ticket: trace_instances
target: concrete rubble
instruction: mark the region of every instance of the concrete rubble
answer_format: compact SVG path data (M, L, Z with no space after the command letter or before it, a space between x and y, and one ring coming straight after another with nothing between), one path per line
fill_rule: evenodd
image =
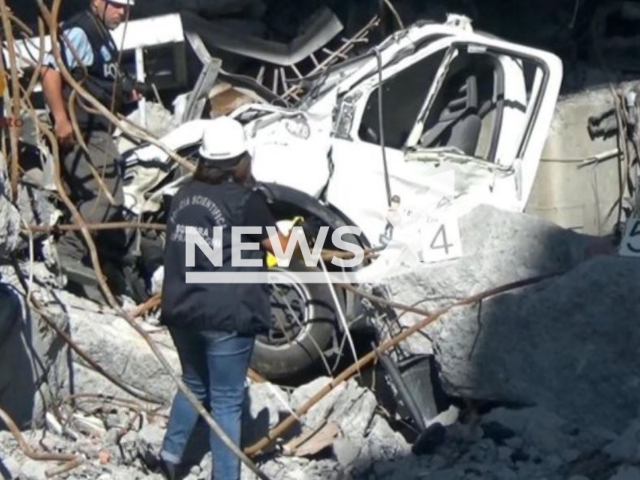
M433 265L424 265L409 274L388 280L388 286L396 300L409 305L428 297L423 307L433 310L458 298L514 281L544 275L565 273L528 288L493 298L474 306L454 309L428 331L428 336L417 335L401 347L411 353L434 353L443 387L452 396L476 400L525 405L538 405L582 425L595 425L621 432L637 414L637 398L640 393L640 364L635 356L627 353L638 351L640 337L635 324L629 320L640 316L640 305L629 301L640 279L636 263L632 259L609 256L583 261L594 240L525 215L504 213L487 207L480 207L460 220L464 256L459 259ZM416 321L417 315L406 315L400 320L405 327Z
M403 479L409 478L462 479L636 479L640 465L638 391L636 352L639 338L628 318L639 318L635 306L623 301L640 279L632 261L611 256L584 260L592 240L522 215L501 213L483 206L460 221L466 256L445 265L423 266L405 277L391 279L388 286L398 300L409 304L429 295L428 310L462 296L522 278L570 270L565 274L524 290L484 302L479 329L477 307L454 311L429 330L430 343L408 342L402 346L411 353L433 352L445 390L455 399L468 399L471 403L461 410L453 407L436 418L421 436L402 434L393 415L383 409L375 392L351 380L339 386L301 418L301 423L258 459L261 468L271 479ZM78 401L70 421L62 431L50 419L24 434L32 448L83 455L85 463L62 478L87 479L160 479L147 464L162 442L168 410L136 412L117 404ZM99 363L137 389L171 400L175 388L141 339L110 310L56 288L56 280L41 264L33 265L37 297L55 317L68 321L71 337ZM267 383L249 382L243 437L246 444L253 443L322 388L330 379L322 377L292 390ZM40 479L53 464L26 459L9 431L0 433L0 472L7 478ZM73 356L68 381L62 383L76 393L100 393L131 399ZM206 453L206 428L202 428L195 444L201 447L185 477L189 480L209 479L210 455ZM169 337L151 316L142 322L178 369L178 362ZM17 284L9 268L2 267L2 280L7 284ZM406 315L402 319L406 326L417 318ZM298 441L313 430L309 440ZM248 470L242 478L255 478Z
M433 396L413 399L434 414L421 432L407 417L401 396L381 374L384 362L340 384L302 416L283 436L252 459L271 480L402 480L428 478L438 480L640 480L640 328L640 302L636 301L640 275L637 259L616 256L609 238L591 237L557 225L603 236L619 226L615 205L633 208L635 199L622 193L620 164L616 153L597 158L620 145L617 128L595 136L585 124L614 105L609 67L567 69L571 91L578 85L601 85L591 91L565 96L558 103L536 177L538 185L528 199L526 210L555 222L481 205L459 220L464 256L454 260L416 266L370 289L403 305L416 305L430 313L471 295L526 278L543 277L536 284L452 310L428 328L398 345L389 355L393 360L424 360L435 369ZM24 167L26 152L19 165L25 171L13 203L4 160L0 158L0 408L14 420L32 451L76 455L83 463L57 478L110 480L161 479L156 464L176 386L144 340L114 310L67 292L64 278L46 268L56 262L48 239L31 250L25 225L51 225L59 211L50 171ZM242 432L243 446L253 445L333 381L323 376L292 386L247 380ZM38 480L50 477L56 462L30 459L12 432L0 429L0 479ZM159 138L181 125L188 94L178 97L173 114L160 103L148 102L127 117ZM573 44L572 57L589 57L630 41L597 33L606 12L586 9L593 21L577 23L579 1L568 30L590 40L586 53ZM202 421L190 441L182 479L203 480L211 478L211 455L208 451L208 429ZM422 315L364 304L384 342L422 319ZM216 117L263 98L223 82L210 91L208 107ZM155 311L135 320L148 332L177 373L181 366L170 336ZM98 364L139 396L124 392L78 355L54 330L60 330ZM296 152L292 144L269 141L265 144L285 146L295 154L287 173L300 182L313 168L296 173L298 153L321 152L317 142ZM121 154L140 144L124 132L115 133ZM274 121L296 138L307 135L284 117ZM531 172L515 162L508 175L519 169L515 192ZM638 102L625 104L630 138ZM543 32L552 24L545 23L538 35L559 42L568 33ZM325 203L342 210L328 194L335 191L322 183ZM334 105L351 128L347 102ZM547 117L524 103L532 119ZM330 180L341 173L331 157ZM406 2L399 10L418 9L420 2ZM626 6L620 15L636 18L638 13ZM148 170L148 179L163 178L164 172ZM120 298L129 312L137 306L130 299ZM242 479L257 479L243 464ZM471 11L480 9L473 0L462 1ZM395 61L415 53L401 48ZM547 17L551 7L544 7L533 15ZM156 404L140 401L140 395L159 399ZM321 153L317 163L325 170L327 158ZM424 9L445 9L439 0ZM396 177L397 186L417 179ZM628 90L636 83L617 84L619 89ZM522 142L520 151L540 141ZM359 102L363 92L345 98Z
M436 265L423 265L405 275L389 279L386 286L396 300L408 304L428 298L422 306L430 310L467 295L523 278L562 273L537 285L483 302L481 314L478 306L454 310L426 332L401 345L405 354L433 353L443 387L453 401L465 399L480 408L450 409L434 419L422 435L401 433L394 415L384 410L376 393L352 380L340 385L303 416L300 423L258 460L263 471L273 479L400 479L427 476L439 479L530 479L633 479L638 475L640 422L637 404L640 366L635 356L640 340L629 318L638 318L638 307L622 299L631 298L640 279L633 261L613 256L586 259L594 240L530 217L481 207L460 220L464 257ZM147 463L160 448L174 386L142 339L115 312L59 288L58 279L38 262L32 265L34 295L60 327L66 329L78 346L132 388L164 399L162 410L137 412L118 404L78 401L74 411L63 400L68 393L109 395L134 400L79 359L25 306L23 292L12 268L0 267L3 301L0 326L11 335L25 335L24 330L11 331L11 318L29 315L38 334L38 361L26 356L23 362L45 368L32 374L47 395L17 394L25 376L14 377L15 368L1 370L2 385L13 385L10 394L0 387L0 403L24 426L33 426L25 435L32 447L82 455L86 462L65 478L110 479L160 478ZM259 439L330 381L326 376L294 389L249 381L243 436L247 446ZM53 464L26 459L9 431L0 433L0 470L5 478L40 479ZM202 427L194 444L199 446L185 478L192 480L208 478L211 460L206 451L208 431ZM180 365L168 334L151 315L142 322L177 370ZM70 419L63 429L44 413L56 404ZM15 366L19 341L11 342L11 347L0 350ZM15 413L15 404L30 406L26 418ZM400 320L405 327L416 321L417 315L405 315ZM28 396L45 399L36 407L23 400ZM22 264L26 276L30 265Z
M41 263L33 265L35 296L53 318L59 317L68 322L65 327L76 344L110 372L138 391L157 395L166 401L164 409L155 413L141 413L137 419L131 410L108 402L78 401L69 421L62 429L50 417L33 426L38 428L25 433L28 443L36 450L45 448L51 451L79 454L86 460L83 466L73 471L68 478L160 478L149 471L145 461L158 451L164 434L169 402L176 390L142 339L111 310L57 288L56 279ZM292 436L302 435L322 424L337 425L337 430L323 450L332 450L330 445L335 440L332 454L320 460L297 457L276 458L274 449L269 455L275 456L264 464L264 470L282 475L296 468L314 478L343 478L345 473L374 458L382 461L409 454L410 446L399 433L393 431L379 410L375 394L350 381L310 410L299 429L292 432ZM283 418L313 395L329 378L321 378L290 393L272 384L249 382L243 436L247 444L257 441ZM115 397L125 400L134 400L94 371L75 355L69 355L65 347L64 353L51 357L61 361L63 380L55 398L49 397L46 411L66 412L70 404L64 400L70 392L76 395L100 393L104 397ZM1 432L0 437L0 472L5 478L40 479L53 464L26 459L10 432ZM153 319L146 319L144 323L175 367L179 368L177 356L166 331L161 330ZM193 467L192 479L205 478L210 467L210 457L206 456ZM19 289L17 280L8 267L2 267L2 280ZM200 442L206 446L206 430L201 429ZM25 401L12 390L12 401ZM1 405L13 414L9 403L4 401ZM17 386L17 379L11 378L6 381ZM11 348L3 351L12 354Z
M367 399L372 393L350 382L324 405L318 405L310 418L334 410L328 416L340 423L346 418L339 413L343 409L351 409L350 420L356 422L356 428L351 431L342 428L339 436L331 446L312 458L272 455L262 457L259 463L263 471L273 480L304 479L397 479L416 478L455 479L529 479L534 478L559 479L633 479L637 473L637 440L635 454L629 444L631 433L638 434L638 421L634 422L636 432L626 432L618 436L600 428L579 427L541 408L508 409L502 407L448 426L428 454L418 451L412 454L408 443L390 428L384 417L368 408L360 412L354 409L371 403ZM93 416L103 427L103 434L83 435L77 440L49 431L38 430L25 433L28 443L54 451L82 454L86 462L64 478L85 479L161 479L159 475L151 472L143 460L149 451L157 451L162 439L165 416L143 414L123 437L118 435L132 413L113 407L94 412ZM11 475L5 477L27 480L44 478L44 473L52 464L26 459L9 433L3 431L0 435L1 469ZM192 480L209 478L210 458L209 454L190 467L184 478ZM245 471L242 478L252 479L256 477Z
M94 403L78 401L75 412L82 412L85 421L72 420L64 432L53 429L29 431L25 436L34 449L45 446L54 451L80 454L87 459L83 466L73 471L69 478L161 478L149 472L145 461L158 451L162 440L168 411L167 407L154 414L142 413L138 419L130 424L132 412L106 401ZM410 454L410 446L399 433L394 432L378 409L374 393L350 381L310 410L299 429L292 432L293 437L323 424L335 424L339 426L333 448L329 445L323 450L334 450L323 459L308 459L296 457L281 458L272 452L262 467L276 478L297 469L313 478L344 478L345 473L372 459L388 460ZM140 389L163 394L170 400L174 390L170 385L163 387L162 376L152 368L160 368L151 355L141 348L135 334L109 311L64 292L60 292L71 323L70 330L75 341L111 372ZM281 419L307 400L329 378L321 378L290 393L272 384L249 382L243 437L247 445L259 439ZM51 464L25 459L10 433L3 431L0 435L0 469L11 474L6 478L41 479ZM110 385L79 362L73 361L73 393L97 393L131 399ZM208 478L211 456L207 455L193 466L189 479ZM138 368L147 369L148 380L158 386L133 381L134 373ZM199 442L206 446L206 430L200 429ZM175 353L169 344L167 353L175 359Z
M71 335L82 349L101 365L109 365L109 371L115 373L128 385L141 392L146 392L165 400L171 400L174 390L172 380L159 363L144 340L120 317L109 309L101 307L94 303L64 292L61 297L67 306L71 319ZM122 395L121 390L95 372L81 361L77 361L74 366L76 392L81 393L101 392L105 394ZM162 330L155 325L144 325L177 371L179 362L170 337L166 330Z
M445 306L458 299L518 280L565 271L576 265L584 259L585 252L590 242L589 238L561 228L531 216L500 211L492 207L481 206L461 218L459 223L463 254L462 258L433 264L422 264L403 274L386 280L385 285L389 296L402 303L410 305L420 301L420 306L430 311ZM417 335L402 344L402 349L408 354L423 354L432 352L433 344L426 336ZM399 318L403 328L412 324L420 317L410 313ZM429 330L429 337L451 321L447 320L438 323Z

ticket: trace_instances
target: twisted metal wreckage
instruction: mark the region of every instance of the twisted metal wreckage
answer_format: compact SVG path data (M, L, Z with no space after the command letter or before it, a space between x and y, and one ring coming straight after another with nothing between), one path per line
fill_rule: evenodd
M333 52L322 41L311 48L323 50L326 58L321 62L312 54L312 66L307 76L300 73L297 56L285 67L269 56L253 84L253 95L286 105L282 108L255 102L231 113L246 124L255 144L255 173L274 202L285 206L283 220L303 210L334 226L348 218L360 226L371 242L364 242L368 259L376 259L381 247L373 247L387 231L384 216L372 212L389 208L394 200L418 197L430 181L422 181L446 165L457 174L454 194L458 216L482 201L521 211L530 195L560 86L563 66L554 55L473 33L468 23L456 18L448 25L419 24L406 30L394 10L400 31L366 55L347 60L349 53L379 24L377 17ZM34 71L25 83L17 38L34 38L34 32L8 9L5 0L0 0L5 55L0 56L0 67L9 80L4 106L16 118L27 117L35 127L37 144L50 163L56 195L73 217L70 225L23 225L33 253L34 235L79 230L88 245L95 278L106 301L148 344L156 358L210 427L259 478L267 478L250 458L274 443L306 413L336 387L380 359L392 349L454 309L544 280L548 277L523 280L459 300L436 312L394 302L351 285L338 285L343 297L366 299L375 304L424 316L411 327L381 342L359 359L353 349L354 362L337 374L325 359L328 341L321 345L311 336L306 340L333 380L244 453L231 443L205 408L186 387L147 331L135 320L160 306L158 294L130 312L121 306L106 283L91 232L104 229L164 230L157 199L174 191L195 166L184 153L199 139L206 121L201 119L207 97L221 71L220 61L213 60L197 36L186 36L206 67L184 108L183 125L160 140L127 118L115 116L74 79L61 61L58 28L61 0L55 0L50 10L40 0ZM69 198L60 177L60 155L51 127L40 118L30 98L38 85L38 72L49 45L64 79L75 89L71 99L104 116L126 136L146 145L130 152L126 158L133 167L133 176L147 176L143 192L140 182L129 185L128 205L140 218L134 223L87 225ZM613 153L580 162L588 165L622 153L623 162L619 162L620 197L617 221L623 221L623 197L635 190L634 162L628 145L638 154L636 103L616 98L615 118L621 146ZM36 298L15 257L12 264L23 286L28 304L67 345L99 374L142 403L124 401L133 412L154 411L162 401L131 388L92 359L50 317ZM46 473L49 477L71 470L84 462L79 456L38 453L29 448L12 419L0 407L0 416L29 458L64 463ZM15 202L21 178L19 129L10 128L1 141L13 198ZM421 80L416 102L401 102L395 82L406 90L408 77ZM166 167L142 174L144 160L157 160ZM325 249L323 262L336 257L348 258L348 253ZM334 296L336 315L344 316L342 303ZM269 377L279 378L283 372L265 366ZM72 119L77 142L83 143L76 121ZM256 381L264 380L254 370L249 375ZM365 196L354 203L353 190ZM333 205L340 213L332 212L320 206ZM344 323L344 338L349 337L349 326ZM100 181L100 172L93 170L92 175ZM271 92L265 92L265 83L271 83ZM269 356L269 345L264 346L265 358ZM287 67L296 80L291 84ZM288 344L293 340L284 332Z

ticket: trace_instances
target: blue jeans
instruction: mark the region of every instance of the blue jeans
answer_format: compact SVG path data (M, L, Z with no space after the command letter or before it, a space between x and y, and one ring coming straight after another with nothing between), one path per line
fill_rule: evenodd
M240 444L242 410L244 398L244 384L254 344L254 337L245 337L232 333L216 331L193 331L186 329L170 328L170 332L177 349L182 368L182 378L185 384L205 406L209 405L213 417L223 430L236 445ZM179 390L174 399L160 456L166 461L177 464L181 462L189 438L197 422L199 415L184 395ZM218 436L210 431L210 447L213 459L212 479L221 480L238 480L240 476L240 461L223 443Z

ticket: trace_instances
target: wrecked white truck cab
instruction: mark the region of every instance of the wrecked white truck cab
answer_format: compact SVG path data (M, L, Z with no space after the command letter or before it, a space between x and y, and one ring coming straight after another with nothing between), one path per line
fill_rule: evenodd
M253 154L253 173L271 199L277 220L287 220L299 215L334 229L346 225L359 227L364 234L357 240L365 246L378 246L388 241L388 208L394 204L410 209L432 200L430 190L439 188L440 173L455 172L454 200L448 211L457 216L480 204L489 203L504 209L523 211L530 194L560 88L562 69L561 61L552 54L503 41L472 31L468 22L458 19L443 25L423 23L397 33L367 55L349 60L322 73L308 85L308 94L297 108L281 108L258 103L242 107L231 114L244 123ZM338 311L343 307L347 318L359 318L358 303L348 293L336 306L329 285L296 282L297 270L285 268L291 283L272 291L273 330L257 339L252 366L269 379L285 379L305 371L333 353L339 358L341 324ZM171 196L184 177L168 184L157 162L170 163L166 154L156 146L147 146L133 151L127 157L132 182L125 187L127 204L135 213L162 212L162 196ZM196 149L209 119L187 122L162 139L166 146L187 155Z
M460 214L481 203L489 203L504 209L523 211L533 185L559 91L562 75L562 62L553 54L517 45L474 32L465 22L453 25L419 24L394 35L368 55L342 64L319 77L299 109L292 110L248 106L233 115L242 120L250 119L246 130L254 145L254 172L258 180L290 187L322 200L338 210L363 230L370 243L376 244L386 225L385 212L392 197L399 200L418 197L429 185L430 175L455 170L455 213Z
M482 33L475 33L466 19L455 16L446 24L419 23L395 34L365 56L352 59L324 72L311 84L309 94L296 109L288 109L258 104L243 107L232 114L243 122L252 144L254 160L253 170L257 180L297 190L329 205L362 229L370 244L376 244L386 225L385 213L393 196L397 200L414 199L429 187L429 176L455 170L455 213L460 214L481 203L489 203L503 209L523 211L532 188L559 92L562 76L562 62L553 54L503 41ZM168 147L177 148L195 143L208 121L198 120L183 125L164 139ZM158 157L155 147L149 152L140 151L139 158Z

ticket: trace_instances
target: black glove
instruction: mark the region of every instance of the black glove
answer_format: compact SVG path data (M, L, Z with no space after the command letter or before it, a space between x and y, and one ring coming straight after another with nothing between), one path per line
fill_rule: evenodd
M140 94L145 97L153 95L154 93L153 87L151 85L141 82L136 82L135 85L135 90Z
M145 97L149 96L153 93L153 89L150 85L137 81L131 77L127 76L122 79L121 83L123 96L123 97L130 100L133 99L134 91Z

